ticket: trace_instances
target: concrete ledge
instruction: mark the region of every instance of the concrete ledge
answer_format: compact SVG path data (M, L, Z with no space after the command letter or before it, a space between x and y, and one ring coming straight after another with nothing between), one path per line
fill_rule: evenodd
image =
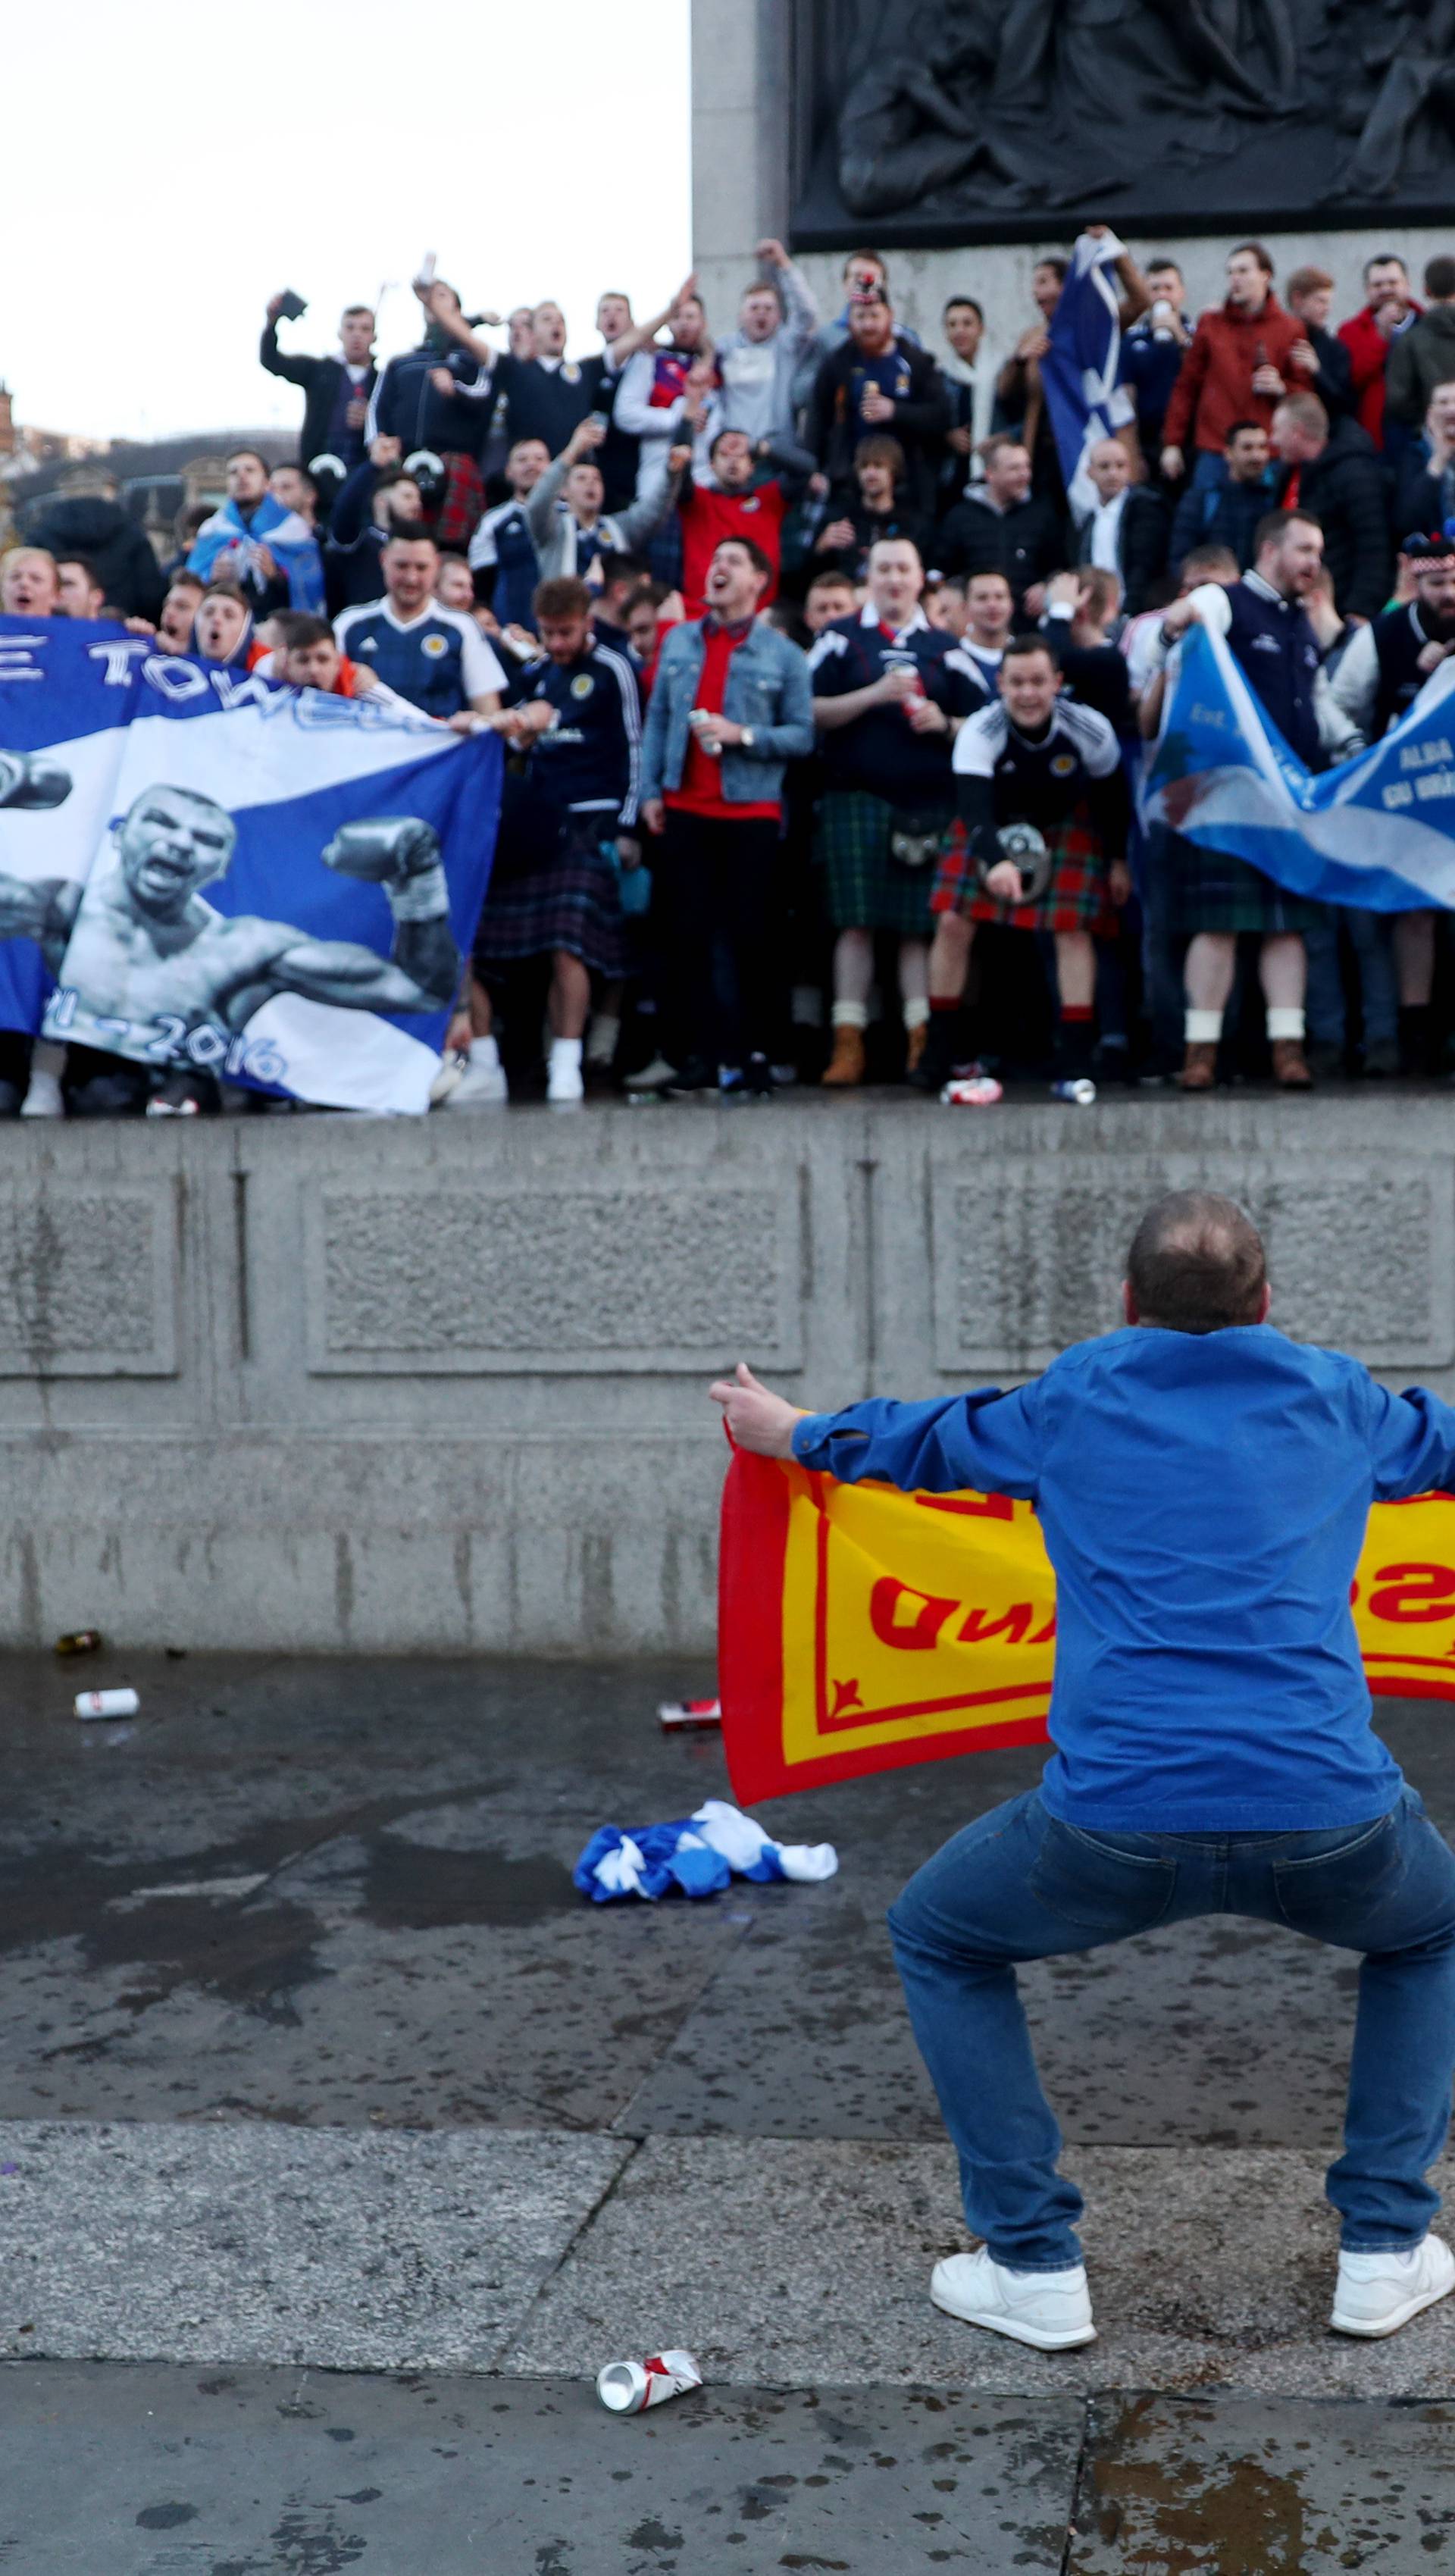
M1204 1181L1247 1199L1268 1234L1281 1320L1300 1337L1345 1344L1390 1378L1455 1393L1455 1125L1446 1094L1111 1100L1089 1116L1037 1104L955 1116L898 1095L781 1100L761 1113L710 1106L378 1121L332 1117L0 1130L0 1644L39 1645L61 1628L97 1622L130 1644L583 1654L707 1650L714 1634L715 1518L723 1452L702 1385L744 1355L809 1406L1028 1376L1068 1341L1112 1324L1121 1256L1137 1211L1157 1188Z

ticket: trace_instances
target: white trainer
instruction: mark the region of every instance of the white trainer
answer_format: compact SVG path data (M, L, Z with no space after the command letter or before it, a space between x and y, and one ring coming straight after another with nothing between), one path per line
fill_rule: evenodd
M1062 2350L1086 2344L1097 2339L1084 2265L1052 2272L1018 2273L1000 2267L983 2247L974 2253L954 2255L937 2261L931 2276L931 2299L943 2312L1042 2350Z
M1428 2233L1418 2245L1405 2251L1341 2252L1330 2324L1334 2331L1367 2338L1390 2336L1420 2312L1455 2291L1455 2255L1443 2241Z
M579 1105L584 1099L581 1040L558 1039L552 1042L548 1064L547 1103L554 1106Z
M64 1118L65 1106L58 1078L54 1073L33 1067L20 1113L25 1118Z
M505 1072L500 1063L486 1064L470 1060L442 1104L448 1110L503 1106L508 1104L508 1087Z

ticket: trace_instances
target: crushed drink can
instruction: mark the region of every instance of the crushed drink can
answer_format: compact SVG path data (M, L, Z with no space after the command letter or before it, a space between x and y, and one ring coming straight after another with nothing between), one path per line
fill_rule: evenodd
M659 1722L664 1731L717 1728L722 1722L721 1704L717 1698L661 1703L658 1707Z
M102 1649L105 1641L100 1631L92 1629L85 1629L66 1633L55 1639L53 1651L57 1656L64 1657L93 1653Z
M135 1689L123 1687L77 1694L74 1705L75 1717L84 1720L121 1718L135 1715L139 1709L139 1698Z
M632 2360L611 2363L603 2367L597 2377L597 2391L601 2402L611 2411L623 2414L635 2414L703 2384L701 2371L694 2357L684 2350L670 2350L640 2362Z
M939 1095L942 1106L980 1108L998 1104L1003 1098L1003 1085L989 1075L973 1075L950 1081L944 1085Z

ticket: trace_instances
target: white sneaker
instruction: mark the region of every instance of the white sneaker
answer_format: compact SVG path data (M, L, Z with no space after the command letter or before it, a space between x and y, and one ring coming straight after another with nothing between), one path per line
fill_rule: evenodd
M673 1081L676 1069L659 1053L646 1067L626 1077L626 1088L631 1091L661 1090Z
M442 1104L448 1110L508 1105L508 1087L504 1068L498 1063L487 1065L470 1061Z
M1443 2241L1428 2233L1418 2245L1406 2251L1341 2252L1330 2324L1334 2331L1369 2339L1391 2335L1413 2317L1455 2290L1455 2255Z
M37 1068L31 1071L27 1090L19 1115L29 1118L64 1118L65 1110L59 1079L54 1073Z
M552 1043L548 1065L547 1104L556 1106L579 1105L584 1099L581 1040L557 1040Z
M983 2247L972 2254L957 2254L937 2262L931 2276L931 2300L942 2311L1039 2349L1061 2350L1086 2344L1096 2339L1085 2266L1046 2272L1021 2274L1001 2268Z

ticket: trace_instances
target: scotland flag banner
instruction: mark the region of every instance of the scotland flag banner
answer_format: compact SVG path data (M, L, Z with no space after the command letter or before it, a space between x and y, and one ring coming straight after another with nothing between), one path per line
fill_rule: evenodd
M503 755L494 735L463 738L405 709L292 688L166 653L110 624L0 618L0 1022L161 1066L188 1066L325 1106L423 1113L488 876L498 814Z
M1143 811L1148 820L1162 820L1194 842L1246 860L1291 892L1327 902L1386 912L1455 905L1455 659L1441 662L1401 721L1370 748L1315 776L1295 757L1267 716L1223 638L1195 624L1183 639L1162 741L1146 777Z
M1124 244L1109 231L1079 235L1050 327L1049 347L1039 364L1067 493L1073 509L1088 510L1097 498L1082 469L1092 446L1135 417L1132 396L1118 381L1121 355L1120 298L1113 264L1124 255Z

